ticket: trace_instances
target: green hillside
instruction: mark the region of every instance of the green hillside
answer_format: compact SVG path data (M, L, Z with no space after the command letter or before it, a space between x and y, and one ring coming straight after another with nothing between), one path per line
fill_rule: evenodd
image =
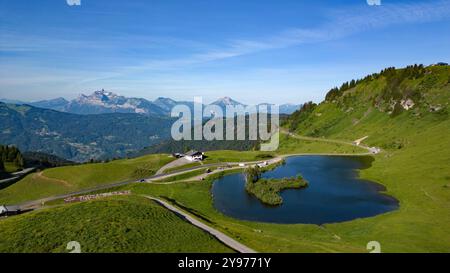
M327 225L329 229L343 237L353 241L382 238L386 249L392 251L450 251L450 236L447 232L450 228L450 123L449 115L450 89L450 66L436 66L430 67L412 66L405 69L388 69L378 74L372 75L354 84L344 84L341 88L332 90L327 96L327 100L318 105L310 104L307 108L294 114L287 122L285 126L301 135L347 140L354 140L369 136L363 143L381 148L385 151L376 157L372 167L361 172L362 177L379 182L387 186L389 193L400 200L400 210L389 215L334 225Z
M450 95L450 66L439 66L423 68L412 66L404 69L386 69L380 73L369 76L352 85L347 83L338 89L332 89L327 95L327 99L318 105L310 103L292 115L286 122L286 127L302 135L318 137L330 137L354 140L368 135L367 144L376 145L386 149L401 147L408 144L407 138L411 136L410 133L418 133L435 125L448 122Z
M148 177L153 175L159 168L173 160L173 158L166 155L150 155L133 159L116 160L107 163L85 164L74 166L69 166L47 169L41 172L30 174L20 181L4 189L0 190L0 204L13 204L38 199L55 195L68 193L105 184L109 184L134 179L134 180Z
M206 233L184 221L171 212L149 200L139 197L118 197L69 205L35 212L5 219L0 221L0 252L23 252L42 253L57 252L68 253L66 246L71 241L76 241L80 243L82 252L131 252L135 253L148 252L233 252L231 250Z

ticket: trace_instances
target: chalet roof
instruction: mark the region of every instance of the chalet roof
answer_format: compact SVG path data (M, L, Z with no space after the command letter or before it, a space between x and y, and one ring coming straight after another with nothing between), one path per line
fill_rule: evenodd
M19 206L11 206L1 205L0 208L0 210L3 210L11 212L18 211L20 211L21 210Z
M190 156L201 155L202 153L198 151L193 150L189 151L187 154L186 152L186 156Z

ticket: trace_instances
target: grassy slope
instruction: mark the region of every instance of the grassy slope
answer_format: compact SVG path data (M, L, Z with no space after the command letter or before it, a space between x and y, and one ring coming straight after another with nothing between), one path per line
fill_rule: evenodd
M80 203L39 211L7 219L0 220L0 252L68 252L65 247L69 241L78 241L81 245L81 252L232 252L228 248L206 233L187 223L174 214L149 200L139 197L127 196Z
M331 143L319 141L300 140L291 137L285 134L281 134L280 139L280 145L277 154L290 154L313 153L336 154L346 154L367 153L367 150L362 148L345 144L335 143Z
M222 150L218 151L210 151L206 153L207 158L203 161L207 164L210 163L233 162L239 162L254 161L261 160L261 156L263 156L271 154L271 153L262 152L258 151L247 151L243 152L241 151L225 150Z
M189 163L175 167L166 169L162 172L166 174L181 170L193 167L199 166L202 164L199 162L191 162L193 163Z
M400 210L382 217L347 223L339 225L333 225L330 229L355 242L372 238L380 241L386 251L450 252L450 235L448 231L450 227L450 188L445 186L450 184L450 173L449 169L450 155L450 141L442 137L443 132L450 134L450 122L431 127L412 137L408 137L408 146L398 151L393 151L388 154L378 156L372 168L362 171L362 177L380 182L387 186L388 192L400 200Z
M424 78L402 82L405 88L414 90L422 80L427 88L422 91L423 99L411 110L403 112L394 118L371 107L367 110L368 104L379 92L384 84L383 80L365 83L350 91L337 103L322 103L309 118L300 124L298 132L308 135L350 140L369 135L366 143L372 146L382 147L386 152L377 156L372 168L362 171L362 177L377 181L387 186L389 193L397 197L401 203L399 211L383 216L336 225L328 225L329 229L353 243L362 243L370 239L379 240L386 251L450 251L450 234L446 231L450 229L450 171L450 121L448 116L450 96L450 87L448 83L450 76L450 67L433 67ZM443 109L439 112L429 112L430 105L440 105ZM345 99L354 100L352 103L342 103Z
M191 178L204 174L207 171L204 169L199 169L201 170L196 170L169 177L166 178L161 180L157 180L157 182L161 183L166 182L171 182L184 180L188 180Z
M54 195L73 192L75 191L100 185L140 178L143 169L147 170L147 176L151 175L162 166L173 160L167 155L149 155L147 156L125 160L118 160L107 163L89 164L48 169L42 172L42 174L37 173L31 174L15 184L0 191L0 203L12 204L37 199Z

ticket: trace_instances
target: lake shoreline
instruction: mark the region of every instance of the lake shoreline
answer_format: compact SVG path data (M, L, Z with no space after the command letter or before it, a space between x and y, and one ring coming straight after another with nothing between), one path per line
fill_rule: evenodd
M275 207L262 204L260 200L246 192L242 173L226 175L213 181L211 189L213 197L213 205L216 210L232 218L256 222L286 224L315 224L319 225L344 222L362 218L371 217L399 209L399 201L394 197L386 193L386 187L380 183L359 178L359 170L369 168L374 159L370 156L365 159L360 155L333 156L323 155L301 155L289 155L285 156L287 163L263 174L263 178L283 178L295 176L299 173L310 183L309 187L301 191L288 189L279 193L285 202Z

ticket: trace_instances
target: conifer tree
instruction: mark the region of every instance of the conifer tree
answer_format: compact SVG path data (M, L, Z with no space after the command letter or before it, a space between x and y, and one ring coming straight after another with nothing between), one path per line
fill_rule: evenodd
M3 160L0 159L0 174L4 172L5 170L5 168Z

